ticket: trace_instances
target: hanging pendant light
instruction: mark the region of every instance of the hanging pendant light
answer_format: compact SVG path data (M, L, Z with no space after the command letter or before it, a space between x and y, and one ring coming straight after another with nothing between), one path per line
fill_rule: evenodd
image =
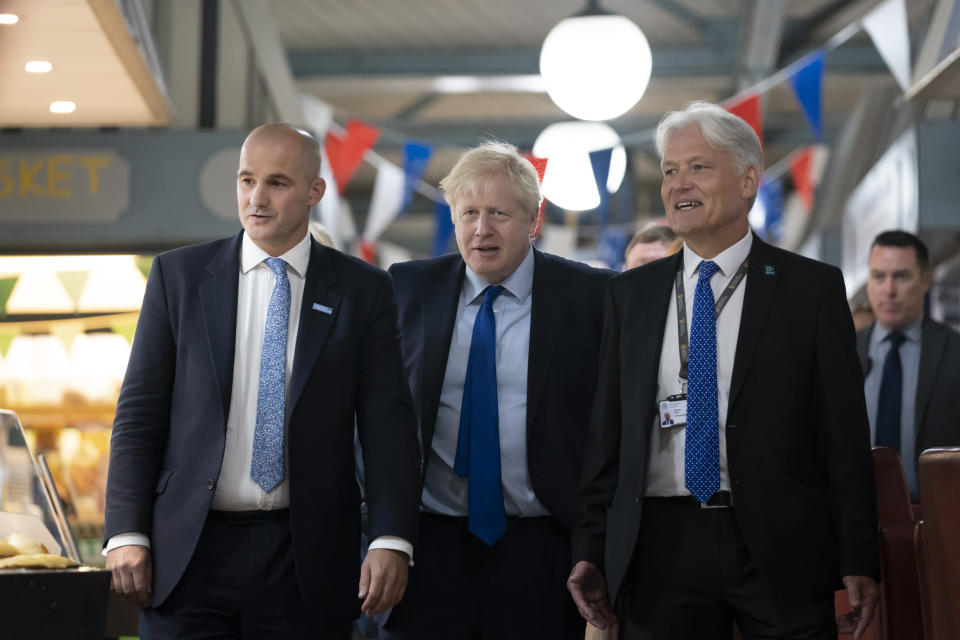
M652 68L652 56L648 41L638 26L626 17L601 10L597 0L589 0L585 10L558 23L548 34L543 43L540 58L540 72L553 103L572 116L584 120L607 120L623 114L639 101L648 86Z

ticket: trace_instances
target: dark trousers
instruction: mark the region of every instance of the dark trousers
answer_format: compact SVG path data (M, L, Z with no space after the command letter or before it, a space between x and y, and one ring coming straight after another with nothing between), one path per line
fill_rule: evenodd
M193 556L179 583L160 607L145 609L140 615L140 635L143 640L164 639L239 639L248 640L272 638L339 640L349 638L350 626L325 627L310 615L301 595L295 573L288 510L268 512L210 512Z
M583 640L585 627L565 586L570 568L570 545L568 532L554 517L508 518L507 533L491 548L468 532L467 519L422 514L414 564L404 599L394 608L381 631L381 638L387 640L575 640Z
M644 502L639 536L620 602L621 640L721 640L731 638L734 623L745 639L837 639L833 593L790 595L777 593L760 572L743 539L736 517L735 508L708 509L677 499L646 498Z

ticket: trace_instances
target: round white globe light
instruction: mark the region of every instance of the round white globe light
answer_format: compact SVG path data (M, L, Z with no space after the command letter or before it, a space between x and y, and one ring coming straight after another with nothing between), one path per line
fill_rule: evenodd
M574 117L585 120L606 120L619 116L631 108L641 98L649 83L652 67L652 54L646 37L635 23L621 15L587 15L567 18L558 23L548 34L542 46L540 58L540 72L552 100L563 110Z
M546 170L541 187L544 196L556 205L565 209L577 211L596 208L601 201L589 156L589 152L613 148L606 188L611 194L619 188L626 170L626 153L619 136L610 126L599 122L574 121L551 124L539 134L533 146L532 152L535 156L548 159Z

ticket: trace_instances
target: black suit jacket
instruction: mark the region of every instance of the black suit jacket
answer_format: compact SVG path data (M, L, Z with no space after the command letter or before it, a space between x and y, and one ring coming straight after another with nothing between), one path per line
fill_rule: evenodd
M922 324L921 348L915 405L914 429L915 435L915 455L917 459L924 449L941 446L960 446L960 335L950 327L926 317ZM873 365L882 367L882 363L870 363L868 357L870 338L874 324L857 332L857 349L865 376Z
M842 275L837 269L773 247L754 236L731 384L726 430L728 463L736 514L748 547L764 575L778 589L789 594L833 590L843 575L878 575L874 483L861 375L855 351L853 326L846 302ZM612 278L607 288L600 374L579 501L580 513L573 544L574 561L587 560L604 569L611 599L615 600L632 557L639 529L649 436L655 418L660 354L667 314L675 276L683 258L681 253Z
M414 541L418 514L418 456L413 409L404 380L393 292L388 274L312 241L287 406L291 528L298 581L308 607L328 622L353 619L358 613L360 494L354 471L353 437L355 415L364 454L371 537L390 534ZM223 453L233 374L241 234L232 238L179 249L157 256L151 270L114 423L107 494L105 538L130 530L150 535L154 577L153 606L161 604L178 582L194 551L215 490ZM330 315L314 309L314 302L334 310Z
M527 389L527 436L529 472L536 497L569 528L575 517L575 495L597 374L597 359L602 321L602 285L611 273L535 250ZM390 269L396 290L406 370L420 427L424 460L428 461L459 296L466 266L458 253L437 258L394 264Z

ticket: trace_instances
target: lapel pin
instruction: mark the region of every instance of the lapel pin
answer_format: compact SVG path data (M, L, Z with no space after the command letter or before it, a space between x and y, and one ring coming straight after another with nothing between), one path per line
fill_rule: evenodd
M767 275L775 275L775 266L773 265L764 265L764 274Z
M333 310L331 307L319 304L319 303L312 303L312 310L319 311L327 315L331 315Z

